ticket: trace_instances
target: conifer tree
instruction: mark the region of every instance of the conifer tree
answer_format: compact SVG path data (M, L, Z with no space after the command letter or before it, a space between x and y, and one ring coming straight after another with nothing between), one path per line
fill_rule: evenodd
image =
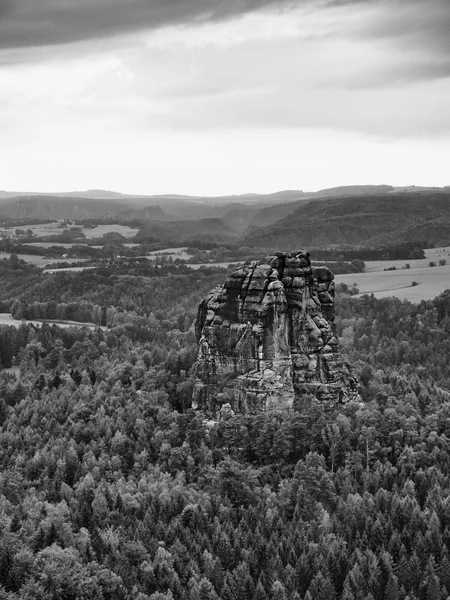
M336 593L333 585L328 577L324 577L324 576L320 570L314 577L308 589L308 592L311 598L315 600L334 600L336 597Z
M261 582L262 581L258 581L253 598L253 600L268 600L268 597Z
M384 594L384 600L399 600L399 589L397 577L392 573L390 573L385 589Z

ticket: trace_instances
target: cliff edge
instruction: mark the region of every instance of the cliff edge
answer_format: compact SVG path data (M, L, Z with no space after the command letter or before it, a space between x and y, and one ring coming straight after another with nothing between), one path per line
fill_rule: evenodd
M327 267L311 267L309 252L300 251L291 253L279 252L260 261L246 265L232 274L223 284L215 287L199 306L196 326L198 353L192 405L216 417L223 405L229 404L236 413L255 413L269 410L294 409L304 395L314 396L318 401L334 404L357 397L357 381L341 354L334 324L334 275Z

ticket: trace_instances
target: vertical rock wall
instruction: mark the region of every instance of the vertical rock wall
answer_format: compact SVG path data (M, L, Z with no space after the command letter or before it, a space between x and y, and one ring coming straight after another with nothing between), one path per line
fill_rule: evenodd
M307 393L324 402L343 402L357 394L357 384L342 356L334 329L334 275L325 267L311 268L308 252L293 253L277 253L258 263L247 265L233 273L223 285L217 286L199 306L196 329L199 346L196 368L197 381L194 390L193 405L215 416L223 404L230 404L235 412L252 413L268 410L294 408L297 401Z

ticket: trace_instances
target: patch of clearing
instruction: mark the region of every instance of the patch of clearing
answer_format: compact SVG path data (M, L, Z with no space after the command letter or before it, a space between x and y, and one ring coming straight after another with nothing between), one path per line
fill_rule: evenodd
M108 225L99 225L94 228L82 228L82 232L84 233L86 239L90 239L101 238L104 234L111 233L117 233L123 236L128 239L133 237L137 234L139 230L132 228L128 226L116 224L112 224Z
M69 265L75 262L83 262L89 259L75 258L65 258L67 259L61 258L52 259L40 256L24 254L17 254L18 258L21 259L30 264L36 265L37 267L41 268L49 264L53 264L58 263L65 262ZM12 253L0 252L0 260L5 259L9 259Z
M424 249L426 257L425 259L385 260L369 261L365 261L366 266L365 269L365 273L381 271L390 267L396 267L396 269L402 269L406 264L410 265L411 269L420 268L429 268L429 262L435 262L437 266L440 260L446 260L450 265L450 247L445 247L441 248Z
M55 274L53 273L70 272L79 272L91 269L95 269L97 267L93 266L89 266L83 267L78 266L76 267L53 268L44 269L44 273Z
M443 266L411 268L407 270L383 271L355 274L335 275L336 284L344 283L350 286L356 285L360 292L359 296L373 293L376 298L382 298L392 296L414 302L433 299L445 290L450 288L450 265ZM418 284L412 287L413 282Z
M170 248L153 251L148 253L148 258L151 259L163 256L170 257L174 260L178 258L184 260L190 259L192 255L186 253L187 247L178 247L176 248Z
M85 237L81 239L90 239L101 238L104 234L111 233L118 233L127 238L133 238L139 230L125 225L115 224L109 224L107 225L99 225L93 228L83 227L81 229ZM34 235L39 238L44 237L60 235L72 226L62 227L56 221L43 224L29 224L21 226L20 228L25 230L29 229L32 230ZM3 229L6 231L14 232L18 227L8 227Z
M66 243L56 242L52 243L48 242L32 242L23 244L23 246L37 247L41 248L46 249L54 247L59 247L67 249L71 249L75 246L83 246L95 249L102 249L105 245L87 245L85 240L80 239L80 240L74 243ZM123 243L122 246L128 248L139 247L139 244L133 243Z
M0 325L11 325L18 328L23 324L32 324L36 326L41 326L45 323L52 325L56 325L61 328L78 327L87 327L90 329L94 330L99 327L103 330L108 329L105 327L96 325L92 323L82 323L73 321L55 320L25 320L27 319L18 320L14 319L9 313L0 313Z
M30 243L22 244L25 246L36 247L40 248L47 249L54 246L69 249L76 245L81 245L81 242L77 244L75 243L65 243L57 242L53 243L45 242L34 242Z

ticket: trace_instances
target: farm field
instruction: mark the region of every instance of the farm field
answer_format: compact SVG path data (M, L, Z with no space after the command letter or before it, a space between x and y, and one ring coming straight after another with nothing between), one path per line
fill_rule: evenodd
M104 234L111 233L116 233L120 234L126 238L132 238L138 233L138 229L123 225L115 224L109 225L99 225L94 228L81 228L84 234L86 239L90 239L101 238Z
M58 263L65 262L69 265L75 262L83 262L89 259L76 258L68 259L61 258L53 259L40 256L24 254L17 254L18 258L21 259L30 264L33 264L40 268L41 268L47 265ZM5 259L9 259L11 253L4 252L0 252L0 260Z
M203 267L206 268L211 268L216 267L227 268L231 266L236 268L236 270L241 263L219 262L216 262L212 263L203 263L187 264L188 267L194 270L197 270Z
M428 268L430 262L434 262L438 265L440 260L445 260L450 264L450 247L446 247L444 248L438 248L424 249L426 258L424 259L389 260L383 261L380 260L376 261L365 261L366 267L365 272L383 271L390 267L395 267L400 270L405 264L409 264L411 268Z
M382 298L392 296L414 302L433 299L446 289L450 289L450 265L432 267L424 266L405 270L387 271L375 271L357 274L335 275L336 283L345 283L350 286L355 284L360 291L360 295L373 293L376 298ZM418 284L412 287L413 280Z
M159 250L149 252L147 258L151 259L152 257L156 257L165 256L170 257L173 259L179 258L180 259L185 260L189 259L192 255L186 253L187 247L178 247L174 248L170 248Z
M48 242L33 242L22 244L25 246L38 247L46 249L56 246L57 247L61 247L66 249L70 249L78 245L86 245L86 241L81 240L74 243L66 243L56 242L52 243ZM137 247L139 246L139 244L131 243L124 243L123 246L128 248ZM105 245L91 245L90 248L98 249L102 249Z
M99 225L94 228L89 228L83 227L81 229L86 239L93 239L102 237L105 233L118 233L127 238L133 238L139 230L125 225L115 224L110 224L108 225ZM48 222L50 223L26 225L21 228L26 229L30 229L38 237L45 237L53 235L60 235L70 227L62 227L56 222ZM4 231L15 231L16 227L3 228Z
M73 321L43 320L29 320L25 319L17 320L12 317L10 313L0 313L0 325L11 325L17 328L19 328L21 324L32 324L38 326L42 326L44 322L51 325L55 324L59 327L64 328L75 327L87 327L90 329L94 330L99 327L103 330L107 330L107 328L103 326L99 326L92 323L82 323Z
M44 269L44 273L48 273L50 274L54 273L69 272L79 272L91 269L95 269L96 267L95 266L91 266L81 267L80 266L72 267L68 266L70 267L62 268L48 268Z
M78 244L70 243L62 243L54 242L56 243L36 242L31 242L33 243L27 243L22 245L24 246L37 247L45 249L47 249L53 246L63 247L61 248L69 249Z

